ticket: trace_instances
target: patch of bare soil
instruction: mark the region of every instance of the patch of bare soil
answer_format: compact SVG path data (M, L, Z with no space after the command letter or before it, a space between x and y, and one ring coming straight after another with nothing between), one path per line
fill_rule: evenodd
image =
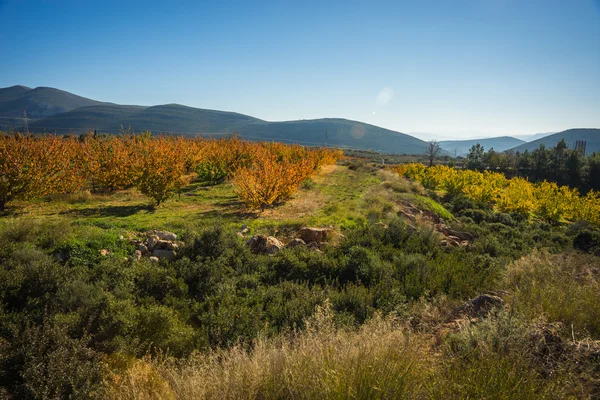
M282 220L292 218L301 218L312 215L324 207L327 201L327 196L315 189L300 189L293 197L284 204L273 208L267 209L260 214L261 218L276 220ZM319 172L312 180L316 183L321 184L325 182L327 175L337 170L340 167L336 165L329 165L321 168Z

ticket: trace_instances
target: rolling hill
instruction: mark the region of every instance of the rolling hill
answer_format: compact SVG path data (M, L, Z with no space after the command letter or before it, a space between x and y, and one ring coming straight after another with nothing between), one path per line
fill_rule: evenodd
M103 104L78 108L67 112L54 115L29 124L29 128L31 132L55 132L61 134L72 131L81 132L96 129L126 118L131 115L138 113L146 109L148 107L108 104ZM119 126L114 133L121 132Z
M526 142L531 142L538 139L551 135L558 132L547 132L545 133L540 133L524 135L513 135L514 138L520 139Z
M600 129L584 128L576 128L567 130L541 138L531 142L525 143L513 148L511 150L522 152L526 150L530 151L530 152L536 149L543 143L546 147L554 147L560 140L565 139L570 149L573 149L576 141L581 140L586 141L586 154L590 154L594 152L600 152Z
M136 113L123 118L118 118L100 128L110 132L117 130L121 127L131 127L134 131L147 130L154 132L189 134L202 133L230 133L237 128L245 124L256 122L266 122L249 116L238 113L194 108L176 104L168 104L149 107Z
M26 92L32 90L31 88L19 85L0 89L0 102L3 102L13 100Z
M147 130L157 133L172 133L189 135L200 134L230 134L234 132L247 139L280 141L314 145L328 144L332 146L411 154L419 154L425 151L426 143L411 136L360 122L343 119L328 119L270 122L234 112L200 109L174 104L149 107L110 105L84 107L42 119L29 125L31 132L47 132L66 133L87 131L93 129L105 133L120 133L122 128L130 128L137 132Z
M522 140L513 137L506 136L502 137L498 137L481 139L467 140L444 141L440 141L440 147L452 155L461 156L466 156L472 146L478 143L482 145L486 151L490 150L492 148L496 151L501 152L510 149L526 142Z
M29 118L35 119L42 118L87 106L106 104L101 102L78 96L68 92L53 88L45 87L39 87L32 89L22 86L13 86L6 88L0 89L0 115L4 118L10 117L15 118L21 118L26 110Z
M28 116L40 118L28 120L30 132L82 133L94 129L101 133L120 133L122 128L130 128L136 132L148 130L157 133L170 133L190 135L199 134L230 134L234 132L245 138L253 140L270 140L311 145L325 145L402 154L424 154L427 145L424 141L402 133L356 121L333 118L276 122L270 122L239 113L195 108L176 104L159 105L149 107L103 103L81 97L57 89L45 88L30 89L22 86L15 86L0 90L0 115L14 115L10 127L22 128L23 124L22 117L22 109L27 109Z

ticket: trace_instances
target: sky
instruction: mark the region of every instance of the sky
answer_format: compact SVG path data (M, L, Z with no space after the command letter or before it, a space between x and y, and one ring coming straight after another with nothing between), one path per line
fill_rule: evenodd
M571 0L337 1L168 1L6 1L0 0L0 88L15 85L56 87L92 99L117 103L148 105L178 103L194 107L233 111L272 121L334 117L357 120L427 138L461 138L554 132L575 127L600 128L600 0Z

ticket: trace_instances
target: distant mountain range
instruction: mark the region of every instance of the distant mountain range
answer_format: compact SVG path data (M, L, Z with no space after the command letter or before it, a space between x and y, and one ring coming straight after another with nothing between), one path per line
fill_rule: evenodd
M424 154L428 143L412 136L357 121L331 118L326 119L271 122L238 113L194 108L176 104L159 105L150 107L112 104L84 98L57 89L47 88L32 89L21 86L0 89L0 116L5 119L0 121L0 129L23 129L22 111L26 110L30 119L28 125L31 132L81 133L91 130L95 130L100 133L120 133L122 128L131 129L137 132L148 130L157 133L171 133L188 135L201 134L230 134L235 132L242 137L257 140L269 140L312 145L326 145L401 154Z
M29 131L34 133L53 132L60 134L77 134L95 130L99 133L119 134L123 129L131 129L135 132L150 130L155 133L169 133L186 135L209 134L215 135L236 133L242 137L253 140L267 140L314 145L325 145L400 154L425 154L427 142L403 133L352 120L333 118L272 122L233 112L194 108L176 104L151 106L121 105L93 100L54 88L40 87L33 89L23 86L13 86L0 89L0 130L23 129L23 112L27 111ZM513 137L502 137L472 140L440 141L444 154L466 155L471 146L479 142L487 150L493 147L497 152L513 148L521 151L526 148L537 148L541 142L553 147L564 136L570 146L577 140L588 140L588 152L600 150L598 129L576 129L554 134L539 134L530 136L550 135L529 143Z
M505 136L503 137L498 137L481 139L467 140L443 141L439 142L442 149L447 151L450 155L463 156L467 155L471 147L478 143L484 147L485 151L487 151L493 148L496 152L501 152L515 147L527 142L513 137Z
M526 142L531 142L536 140L553 134L558 132L547 132L545 133L541 133L526 135L513 135L512 137L522 140Z

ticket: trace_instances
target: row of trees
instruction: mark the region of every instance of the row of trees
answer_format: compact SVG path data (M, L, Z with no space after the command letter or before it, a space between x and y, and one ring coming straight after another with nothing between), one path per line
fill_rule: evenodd
M395 170L401 175L420 182L427 188L435 190L442 190L451 197L463 195L481 204L493 206L499 211L507 213L517 213L527 217L533 216L550 221L558 222L564 219L569 221L584 220L600 225L600 192L591 190L584 196L580 195L578 189L573 189L566 186L560 186L553 182L544 181L539 183L534 183L520 177L507 178L504 174L487 170L483 172L461 169L438 165L428 168L419 163L400 165Z
M25 200L51 194L69 194L87 188L95 192L103 192L135 187L159 204L196 178L211 183L231 180L234 184L239 197L251 207L265 206L287 199L296 191L302 182L316 172L321 165L335 162L341 155L340 151L274 143L247 142L235 137L227 139L192 139L164 136L154 137L149 133L141 135L61 137L52 135L44 136L0 135L0 212L13 200Z
M579 150L570 150L564 138L554 148L547 148L543 145L531 152L526 150L522 153L518 152L496 152L493 148L486 152L480 144L474 145L470 150L466 158L466 169L482 171L487 169L502 172L509 177L519 176L534 182L540 182L545 180L555 182L559 185L566 185L577 188L586 193L590 190L600 190L600 153L595 153L585 158Z

